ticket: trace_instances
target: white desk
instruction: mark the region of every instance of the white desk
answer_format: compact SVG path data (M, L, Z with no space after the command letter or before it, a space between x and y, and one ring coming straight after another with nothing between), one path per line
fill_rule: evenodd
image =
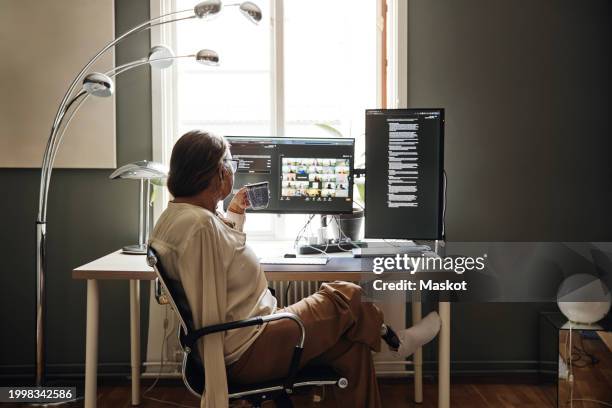
M128 280L130 284L130 316L132 391L132 405L140 405L140 382L141 362L140 339L140 280L154 280L156 276L153 270L146 263L144 255L124 255L117 251L75 269L72 274L73 279L87 279L86 365L85 374L85 408L94 408L97 404L97 374L98 352L99 304L98 280ZM335 280L360 281L363 274L361 261L348 257L337 257L330 260L327 265L265 265L265 273L269 281L280 280L316 281ZM442 322L439 338L439 361L438 408L449 408L450 404L450 302L440 302L438 312ZM422 402L422 356L420 348L414 357L415 373L415 402ZM413 304L413 322L421 319L420 303Z

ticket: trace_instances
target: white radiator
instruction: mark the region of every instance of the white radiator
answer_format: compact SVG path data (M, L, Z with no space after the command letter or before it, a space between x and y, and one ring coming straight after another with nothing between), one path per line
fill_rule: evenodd
M299 281L274 281L269 283L269 285L275 292L279 308L287 306L297 302L302 299L311 295L317 291L321 285L322 282L308 281L309 282Z

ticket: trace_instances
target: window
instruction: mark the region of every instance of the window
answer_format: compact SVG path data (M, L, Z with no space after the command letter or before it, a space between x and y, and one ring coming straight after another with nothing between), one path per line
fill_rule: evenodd
M199 128L225 135L257 136L272 135L295 137L327 137L340 135L356 139L356 165L362 164L364 152L364 109L380 106L380 54L381 35L379 14L381 9L380 0L366 0L358 2L351 0L255 0L265 16L259 25L248 23L236 8L228 7L212 21L190 20L174 25L159 36L152 34L152 39L164 39L172 45L177 55L191 54L204 47L219 52L220 67L204 67L192 61L180 60L173 69L172 80L166 82L166 91L170 88L172 104L169 115L162 115L162 120L173 121L172 126L165 125L173 132L160 155L167 158L176 138L190 129ZM247 226L249 234L275 238L293 239L302 222L303 216L251 214ZM198 0L153 0L161 3L160 11L190 9Z
M364 132L364 109L377 106L377 46L376 1L332 0L300 0L284 2L285 131L288 136L312 137L317 136L329 136L329 131L318 125L327 124L336 129L344 136L362 140Z
M209 21L192 20L182 24L177 24L174 48L179 55L191 54L202 48L212 49L219 53L220 63L219 67L204 67L194 62L178 64L176 97L178 134L180 135L195 128L203 129L224 135L271 135L271 101L270 84L272 79L270 61L271 55L269 18L257 26L246 21L236 8L227 8L222 14ZM176 0L176 6L179 10L192 8L198 1L190 0ZM270 16L269 0L257 0L265 16Z

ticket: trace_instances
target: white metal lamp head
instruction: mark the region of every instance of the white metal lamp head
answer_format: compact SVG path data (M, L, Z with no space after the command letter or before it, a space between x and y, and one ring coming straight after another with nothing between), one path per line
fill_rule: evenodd
M254 3L249 1L245 1L239 6L240 10L247 19L255 24L257 24L261 21L262 17L262 13L260 8Z
M162 45L157 45L152 47L149 53L148 58L148 63L152 68L161 69L169 68L173 63L175 58L176 58L173 52L169 47Z
M194 8L194 13L196 17L204 19L209 19L219 14L224 6L221 0L206 0L197 4ZM227 6L238 6L243 15L250 21L256 24L260 22L262 18L262 13L260 8L254 3L250 1L246 1L239 4L231 4Z
M100 97L107 97L111 96L114 92L114 84L110 77L104 74L96 72L94 72L85 76L83 80L83 90L89 94Z
M210 18L218 14L221 10L223 5L221 0L206 0L197 4L194 8L194 14L199 18Z
M219 55L215 51L207 49L202 49L196 53L195 57L196 61L204 65L215 66L219 65Z

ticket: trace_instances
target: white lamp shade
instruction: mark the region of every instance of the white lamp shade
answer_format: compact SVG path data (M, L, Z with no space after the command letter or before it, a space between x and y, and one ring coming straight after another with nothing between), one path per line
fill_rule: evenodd
M161 163L144 160L127 164L115 170L109 177L111 179L153 179L166 178L168 174L168 167Z
M571 322L583 324L592 324L604 318L609 311L612 303L612 298L609 290L603 281L592 275L586 274L575 274L565 279L559 287L557 299L558 305L561 311Z
M164 69L169 67L173 65L174 59L174 54L171 49L163 45L157 45L151 48L148 58L150 66L157 69Z

